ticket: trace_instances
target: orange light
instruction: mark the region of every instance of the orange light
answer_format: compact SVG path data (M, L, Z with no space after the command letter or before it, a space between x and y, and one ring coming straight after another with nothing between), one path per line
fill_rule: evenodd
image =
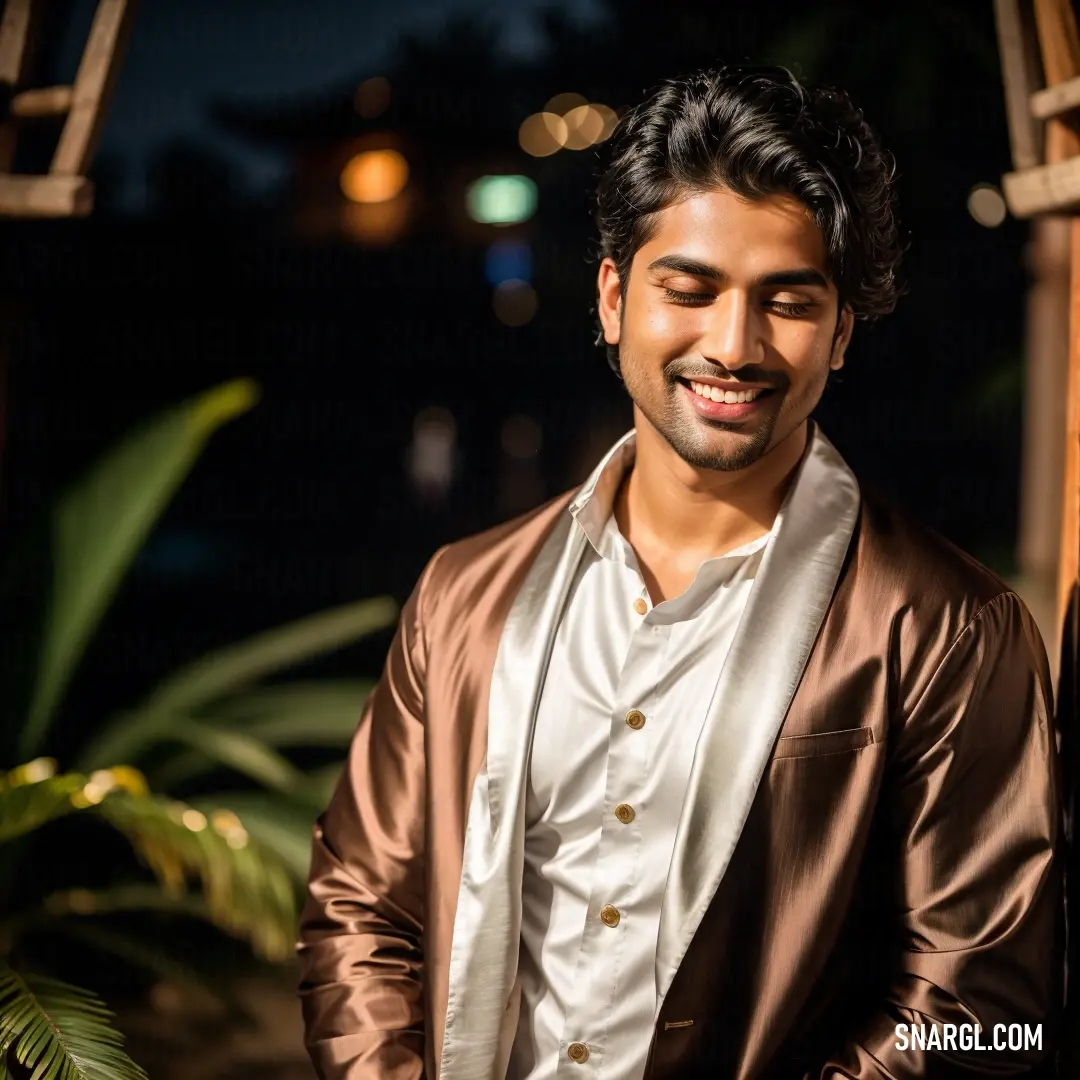
M565 145L569 136L569 128L563 117L551 112L546 111L533 114L525 119L519 129L519 143L524 151L534 157L542 157L551 155Z
M353 202L363 204L379 203L389 201L402 192L408 182L409 170L405 159L398 151L390 149L381 149L361 152L350 159L343 169L340 180L341 188L346 197Z
M577 107L587 104L587 99L578 93L569 92L556 95L549 100L545 106L545 111L564 117L568 112Z
M565 144L567 149L578 150L586 149L599 141L605 126L602 114L592 105L586 104L575 107L565 114L564 119L568 128L568 137Z
M595 142L603 142L611 136L618 122L618 116L612 108L606 105L597 103L593 103L592 107L600 116L603 122L603 126L600 134Z

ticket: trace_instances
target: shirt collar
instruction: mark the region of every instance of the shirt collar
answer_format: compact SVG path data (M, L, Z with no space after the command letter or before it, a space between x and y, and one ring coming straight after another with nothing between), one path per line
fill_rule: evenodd
M632 428L616 442L596 467L568 508L596 552L602 557L624 561L629 547L614 521L613 514L615 497L627 472L633 467L636 450L636 432ZM749 556L767 545L776 527L775 521L768 533L717 557L723 559Z

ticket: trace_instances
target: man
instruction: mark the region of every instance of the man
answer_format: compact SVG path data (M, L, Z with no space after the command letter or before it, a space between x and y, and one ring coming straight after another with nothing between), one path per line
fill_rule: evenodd
M899 253L887 158L844 94L805 88L783 69L726 68L667 83L621 121L599 190L598 312L609 355L634 403L634 430L614 447L584 486L513 522L438 551L404 609L382 680L365 708L342 780L318 827L300 947L308 1047L323 1080L465 1080L895 1078L1019 1074L1047 1058L1061 995L1060 805L1048 669L1040 635L1022 602L985 568L866 492L810 417L831 371L842 367L855 320L892 310ZM1028 1040L996 1038L1015 1024L1032 1026Z

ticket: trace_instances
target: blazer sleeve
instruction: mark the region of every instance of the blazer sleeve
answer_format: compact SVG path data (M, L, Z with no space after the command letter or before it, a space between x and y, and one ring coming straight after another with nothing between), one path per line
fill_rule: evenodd
M806 1076L806 1080L895 1080L1022 1075L1051 1055L1063 994L1063 827L1058 756L1045 651L1033 618L1014 593L1002 593L981 608L950 648L898 731L888 795L902 868L894 918L899 934L900 961L885 1000L849 1042ZM920 1049L907 1025L923 1025L931 1047ZM934 1026L941 1042L954 1024L955 1045L932 1048ZM963 1045L978 1024L984 1050Z
M402 611L381 678L364 707L344 769L330 803L314 828L313 852L306 901L301 915L298 950L306 1046L320 1080L421 1080L424 1064L423 983L423 930L425 795L424 688L426 657L423 616L427 585L436 558L432 559Z

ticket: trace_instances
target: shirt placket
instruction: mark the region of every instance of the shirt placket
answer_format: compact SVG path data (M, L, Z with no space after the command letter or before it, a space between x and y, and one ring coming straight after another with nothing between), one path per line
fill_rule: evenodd
M558 1077L603 1077L603 1063L608 1044L612 1012L619 996L627 933L634 928L635 904L641 899L641 867L642 827L647 827L648 807L641 803L648 776L650 750L656 722L654 711L668 638L654 622L639 572L627 567L628 600L639 622L633 633L617 685L610 719L608 754L602 822L595 869L575 977L578 996L568 1009L560 1054Z

